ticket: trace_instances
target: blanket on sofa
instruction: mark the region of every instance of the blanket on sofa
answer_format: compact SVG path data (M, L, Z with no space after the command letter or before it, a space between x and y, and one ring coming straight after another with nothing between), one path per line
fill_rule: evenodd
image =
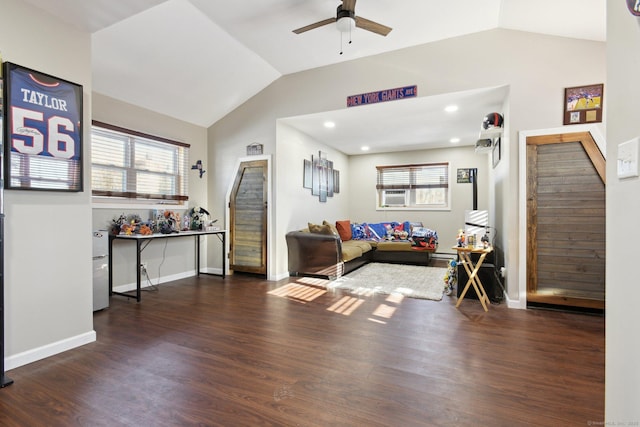
M406 221L404 222L356 223L351 224L351 238L354 240L369 240L373 241L394 240L408 240L413 242L414 246L431 247L436 247L438 240L438 236L437 231L425 227L420 223Z

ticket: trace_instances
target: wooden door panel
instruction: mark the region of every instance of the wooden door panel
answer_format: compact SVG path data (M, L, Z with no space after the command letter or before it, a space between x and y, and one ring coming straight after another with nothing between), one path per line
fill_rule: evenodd
M230 267L233 271L266 274L266 243L267 217L266 213L267 205L267 162L263 161L241 162L231 194L230 209L231 226Z
M604 308L605 237L605 200L604 159L589 134L580 133L569 135L555 135L527 138L527 301Z

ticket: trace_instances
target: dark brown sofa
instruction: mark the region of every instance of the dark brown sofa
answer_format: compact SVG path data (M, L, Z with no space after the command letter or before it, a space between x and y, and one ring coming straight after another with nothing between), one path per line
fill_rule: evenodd
M288 268L290 276L303 276L335 278L344 275L369 262L380 262L422 265L428 265L435 249L419 249L406 240L399 241L341 240L340 236L335 234L323 234L313 233L306 229L287 232L286 239L288 250Z

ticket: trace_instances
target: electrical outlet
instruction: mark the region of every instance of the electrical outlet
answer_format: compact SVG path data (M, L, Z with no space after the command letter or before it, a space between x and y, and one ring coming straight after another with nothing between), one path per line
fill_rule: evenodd
M506 276L506 269L505 267L501 267L500 269L500 273L501 277L505 278Z
M140 266L140 267L142 271L147 271L147 264L146 262L142 262Z

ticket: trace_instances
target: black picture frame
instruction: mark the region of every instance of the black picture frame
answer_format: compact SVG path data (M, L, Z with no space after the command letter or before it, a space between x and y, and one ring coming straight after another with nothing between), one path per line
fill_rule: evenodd
M501 138L499 137L494 140L493 144L492 155L492 162L493 168L496 168L501 159Z
M467 168L458 168L457 171L457 183L471 183L471 169Z
M4 85L4 163L4 187L9 190L26 190L76 192L83 192L83 89L81 85L6 61L3 65Z

